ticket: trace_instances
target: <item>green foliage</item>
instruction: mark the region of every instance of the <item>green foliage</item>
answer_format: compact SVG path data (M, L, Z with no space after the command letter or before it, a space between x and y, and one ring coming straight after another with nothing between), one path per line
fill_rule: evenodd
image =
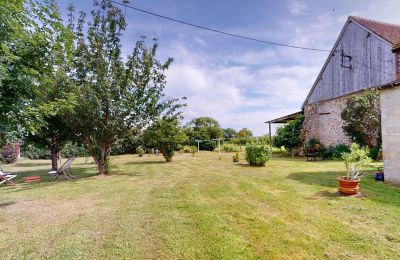
M350 148L350 152L348 153L343 154L343 157L345 164L347 172L346 176L348 180L353 180L363 176L365 173L366 168L371 165L372 159L367 155L369 155L369 151L368 147L362 148L357 144L353 143Z
M369 157L370 157L374 160L378 160L380 156L381 150L381 145L379 142L378 145L370 149Z
M234 155L233 154L232 160L233 158L233 162L239 162L240 158L240 156L238 152Z
M225 139L229 139L228 140L233 138L237 136L237 131L235 129L229 128L225 128L227 129L223 129L223 136Z
M21 148L21 156L26 158L33 159L50 159L51 157L50 151L48 148L32 143L24 143L24 144ZM88 154L84 146L77 143L71 142L67 142L63 147L60 152L61 157L63 158L80 157L84 157L88 155Z
M301 128L304 120L304 116L303 115L299 115L293 120L284 125L284 126L277 128L276 133L276 135L273 140L273 146L279 148L283 146L287 151L291 152L296 148L300 147L302 143L301 134Z
M235 146L231 145L223 145L223 150L226 152L238 152L238 150Z
M51 157L49 149L30 143L24 143L24 144L21 148L21 156L25 158L28 158L32 160L43 159L48 159Z
M315 148L319 145L321 145L321 141L320 143L319 139L313 138L309 140L307 144L308 147L312 147Z
M183 152L186 153L191 153L193 154L197 152L197 148L196 146L192 146L184 145L182 149Z
M60 152L62 158L83 157L86 157L88 154L84 146L80 144L72 142L67 142L63 147L61 151Z
M174 116L183 105L177 103L178 100L165 97L164 90L166 83L166 77L165 72L172 62L172 57L163 63L157 60L158 43L154 39L151 47L147 47L144 38L138 41L129 56L125 59L122 54L121 37L127 26L123 12L109 1L105 0L95 4L92 13L92 22L85 24L85 14L81 12L76 25L72 24L76 36L75 45L73 79L76 86L74 93L76 100L76 106L69 117L73 119L69 123L79 134L82 141L98 166L99 174L108 174L107 163L111 148L119 140L123 140L132 137L132 132L140 132L162 115ZM75 21L73 15L71 14L71 21Z
M344 122L343 128L346 132L354 141L362 146L366 145L371 148L377 145L381 137L380 129L381 125L380 106L380 98L378 90L367 90L363 96L353 96L348 99L345 109L342 111L341 116Z
M201 142L199 146L200 146L200 150L210 151L214 151L217 146L217 142L212 140L203 140L205 141Z
M246 146L246 160L250 165L257 166L265 166L266 161L269 161L270 155L270 151L269 147L264 145L259 145L261 146L251 144L251 145Z
M156 148L159 148L164 157L167 162L171 162L174 155L175 150L178 150L180 145L184 143L188 139L182 128L179 124L178 118L164 118L156 121L148 128L144 131L144 140L146 145Z
M342 144L340 144L336 146L333 151L333 157L336 158L342 158L343 154L350 152L350 149L348 145Z
M136 154L140 157L141 157L145 154L145 150L140 146L136 148Z
M31 103L39 89L37 84L43 76L38 73L44 65L47 56L48 46L47 39L45 38L48 28L52 26L51 22L43 24L48 5L34 2L33 1L28 5L25 1L19 0L13 0L11 1L1 1L0 8L0 107L0 144L4 144L9 138L11 132L13 137L21 137L26 129L34 129L40 122L41 114L34 111L27 112L27 108Z
M245 138L252 137L253 135L252 131L251 130L247 128L244 128L240 130L239 131L237 134L238 137L241 138Z
M268 145L272 146L272 145L274 137L275 136L271 136L272 142L272 143L270 143L270 139L269 135L264 135L258 138L258 143L261 144Z
M194 140L202 140L199 145L201 150L213 151L217 146L217 142L212 139L222 138L223 134L223 130L217 120L209 117L200 117L190 121L185 127L185 131L189 139L188 144L193 145L197 145L197 142Z

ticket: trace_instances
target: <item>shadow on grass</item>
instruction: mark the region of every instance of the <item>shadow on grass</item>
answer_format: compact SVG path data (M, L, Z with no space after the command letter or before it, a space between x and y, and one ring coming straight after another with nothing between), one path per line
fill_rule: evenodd
M328 171L326 172L308 172L292 173L287 176L288 179L294 180L302 182L306 184L318 186L328 187L332 188L337 186L337 182L336 177L340 175L340 173L336 172Z
M165 162L166 161L161 161L161 160L159 161L145 161L129 162L128 162L123 165L145 165L160 164L164 164Z
M8 206L11 206L17 203L13 201L11 201L9 202L0 203L0 208L4 208Z
M19 167L24 168L34 167L49 166L51 169L51 163L50 161L47 163L34 163L36 162L30 163L19 163L15 166Z
M390 183L377 182L374 180L374 176L371 174L362 178L360 184L360 190L363 198L379 203L385 204L393 206L400 208L400 187L389 184ZM326 172L305 172L293 173L287 176L287 178L293 180L301 182L305 184L324 187L331 188L335 188L338 184L336 178L344 173L333 171L328 171ZM334 198L341 197L347 197L341 195L335 191L333 192L324 190L318 192L313 196L317 197Z

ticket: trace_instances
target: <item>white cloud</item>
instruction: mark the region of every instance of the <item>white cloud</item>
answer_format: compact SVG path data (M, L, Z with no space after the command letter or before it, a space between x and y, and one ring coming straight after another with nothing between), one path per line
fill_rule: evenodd
M189 51L184 45L175 43L174 48L170 50L175 58L175 62L167 73L167 94L175 97L186 96L188 105L184 115L186 121L199 116L210 116L219 120L223 127L233 127L237 129L244 127L250 127L256 135L266 133L267 129L263 122L267 120L297 111L305 97L318 67L284 66L268 66L257 69L251 68L245 65L235 66L221 66L211 65L214 57L199 53Z
M301 15L305 14L308 8L307 9L307 4L303 2L296 0L289 0L288 5L289 12L292 14Z

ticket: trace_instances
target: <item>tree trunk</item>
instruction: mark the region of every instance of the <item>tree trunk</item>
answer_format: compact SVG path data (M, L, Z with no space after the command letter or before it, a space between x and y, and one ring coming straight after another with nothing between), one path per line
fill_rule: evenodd
M99 170L99 175L104 176L109 174L107 165L110 152L110 148L106 146L102 146L101 148L100 157L97 161L97 165Z
M90 139L86 139L84 143L90 154L94 160L98 168L98 172L100 176L103 176L108 175L108 159L110 155L111 150L110 148L110 144L106 144L102 145L100 149L100 153L97 152L93 147L92 143Z
M57 171L58 169L58 158L59 152L58 148L59 144L59 136L56 132L55 134L53 134L51 146L50 148L51 152L52 172L53 171Z

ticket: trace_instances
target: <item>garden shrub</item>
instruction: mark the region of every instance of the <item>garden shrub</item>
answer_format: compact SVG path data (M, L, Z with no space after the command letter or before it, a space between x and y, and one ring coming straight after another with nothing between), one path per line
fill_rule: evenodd
M27 145L23 145L21 149L21 156L32 160L43 159L50 159L51 157L50 153L50 149L43 148L33 144L25 144Z
M65 144L60 153L63 158L82 157L83 157L87 156L87 152L84 146L76 143L69 142Z
M346 153L350 152L350 149L348 145L342 144L340 144L336 146L333 151L333 157L336 158L342 158L343 154Z
M145 150L140 146L136 148L136 153L137 153L139 157L141 157L145 154Z
M183 145L182 151L185 153L193 153L197 152L197 147L195 146L191 146L185 145L184 147Z
M223 148L224 151L227 152L238 152L238 149L231 145L224 145Z
M270 156L270 154L269 147L264 145L259 146L251 144L247 146L246 147L246 160L250 165L257 166L264 166L267 161L269 160Z
M200 141L199 147L200 145L200 150L213 151L217 147L217 143L215 141L209 140L205 140L201 142Z
M232 160L233 158L233 162L239 162L240 158L238 151L234 156L233 154Z
M369 153L369 157L373 159L374 160L378 160L379 158L381 147L380 143L379 145L376 146L370 149Z
M4 145L2 150L1 157L1 161L7 164L9 164L13 163L17 160L18 156L18 149L15 144L7 143L8 144Z
M313 138L309 140L307 144L309 146L307 147L317 148L317 145L321 145L321 141L320 143L319 139Z
M301 135L301 128L304 120L304 116L302 115L298 115L295 119L290 121L281 127L278 127L276 131L276 135L273 140L273 146L279 148L283 147L288 151L292 153L296 148L301 147L303 141Z

